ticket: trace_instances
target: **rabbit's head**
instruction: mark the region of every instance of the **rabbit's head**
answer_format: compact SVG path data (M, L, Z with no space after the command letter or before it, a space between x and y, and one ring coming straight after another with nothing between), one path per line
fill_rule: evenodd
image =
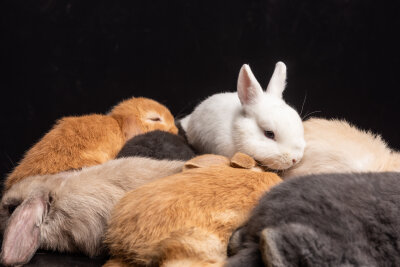
M113 117L119 121L126 139L127 140L139 134L155 130L161 130L177 134L178 130L175 124L173 116L167 107L151 99L140 97L139 97L126 100L114 107L110 114Z
M250 155L262 165L274 170L283 170L288 168L299 162L302 158L305 146L304 133L302 122L299 114L282 99L282 92L284 91L286 83L286 67L284 63L278 62L267 88L264 93L262 89L248 65L243 65L239 74L237 91L242 107L234 123L234 140L237 150Z

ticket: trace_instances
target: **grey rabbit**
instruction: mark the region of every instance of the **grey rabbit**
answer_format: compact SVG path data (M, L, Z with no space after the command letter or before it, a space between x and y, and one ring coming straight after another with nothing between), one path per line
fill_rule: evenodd
M287 266L400 266L400 173L373 173L331 174L304 176L287 180L272 189L262 197L258 205L253 211L249 221L232 235L229 244L229 253L234 255L228 259L227 267L245 266L249 267L256 266L280 267Z
M125 157L136 156L148 157L156 159L182 160L186 161L194 157L195 154L191 148L181 136L164 131L156 130L144 134L138 135L127 141L127 142L118 154L117 158Z

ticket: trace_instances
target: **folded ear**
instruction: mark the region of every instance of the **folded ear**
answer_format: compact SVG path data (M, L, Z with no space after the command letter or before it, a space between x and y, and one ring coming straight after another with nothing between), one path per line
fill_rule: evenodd
M239 75L237 84L237 88L238 96L242 105L246 105L251 104L256 102L259 97L263 94L263 91L260 85L253 74L249 66L250 65L244 64L241 69Z
M279 231L273 228L265 228L262 232L260 238L260 248L263 260L266 266L273 266L282 267L286 266L284 258L279 249L282 242L283 237L281 235Z
M266 92L277 97L282 98L282 94L285 88L286 84L286 66L283 62L280 62L276 63L274 71L267 87Z
M196 168L201 168L213 166L229 166L230 162L229 159L220 155L207 154L199 156L198 156L186 162L183 169L184 170Z
M239 152L238 152L232 157L231 162L231 166L237 168L251 169L252 168L256 166L256 163L254 159L246 154Z
M144 133L143 126L139 121L139 119L133 116L130 116L123 118L122 125L122 130L126 140L128 140L137 135Z
M21 265L27 263L32 257L40 245L40 226L48 211L48 194L36 192L37 194L28 198L17 207L10 218L4 234L1 256L1 262L5 265Z

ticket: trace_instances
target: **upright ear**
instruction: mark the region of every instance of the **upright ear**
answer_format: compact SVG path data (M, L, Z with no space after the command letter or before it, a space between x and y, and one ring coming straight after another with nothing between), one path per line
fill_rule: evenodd
M282 98L282 94L285 88L286 84L286 66L283 62L280 62L276 63L275 68L269 83L267 87L266 92L277 97Z
M17 207L10 218L4 234L2 246L1 259L2 264L8 266L21 265L27 263L32 257L40 245L40 226L48 211L48 195L38 191L37 194L26 199L22 204Z
M254 103L263 93L263 91L260 85L253 74L250 68L247 64L244 64L240 70L240 71L237 84L237 88L238 96L242 105L246 105Z

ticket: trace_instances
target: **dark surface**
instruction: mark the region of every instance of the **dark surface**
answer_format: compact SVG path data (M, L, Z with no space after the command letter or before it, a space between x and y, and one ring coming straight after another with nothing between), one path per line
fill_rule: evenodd
M288 65L288 85L284 98L305 116L312 111L317 116L345 118L363 128L381 133L393 148L400 148L398 125L400 96L399 75L399 41L400 11L398 1L347 0L305 1L290 0L170 1L38 0L2 0L0 4L0 119L0 176L4 177L20 159L25 151L50 129L55 120L63 116L106 112L122 99L132 96L143 96L153 98L168 106L176 117L189 113L196 104L209 95L220 91L235 90L237 75L242 64L249 63L261 84L266 86L276 61L281 60Z
M66 254L56 253L44 251L38 251L32 259L28 264L24 265L26 267L98 267L103 265L106 261L108 257L98 257L91 259L85 256L77 254Z

